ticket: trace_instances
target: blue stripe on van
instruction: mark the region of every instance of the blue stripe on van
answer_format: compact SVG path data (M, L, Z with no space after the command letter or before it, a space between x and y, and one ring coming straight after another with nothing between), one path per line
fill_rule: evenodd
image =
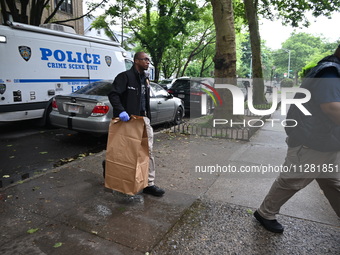
M14 82L17 83L39 83L56 82L94 82L102 80L103 79L15 79Z

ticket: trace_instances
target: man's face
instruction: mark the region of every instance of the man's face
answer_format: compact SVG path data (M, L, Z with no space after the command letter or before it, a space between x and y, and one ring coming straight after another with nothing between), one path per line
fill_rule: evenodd
M145 70L147 70L149 66L150 60L148 55L144 53L143 54L142 53L138 59L136 59L135 63L137 67L140 71Z

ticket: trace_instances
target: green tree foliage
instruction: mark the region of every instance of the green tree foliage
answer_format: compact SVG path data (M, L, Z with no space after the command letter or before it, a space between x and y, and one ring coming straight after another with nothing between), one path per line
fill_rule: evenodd
M305 77L309 70L316 66L319 61L323 58L327 56L332 54L334 52L330 51L325 51L327 52L320 53L316 53L312 56L310 57L308 62L307 63L298 74L301 78Z
M183 76L200 77L212 77L214 72L214 67L213 58L215 51L215 45L210 44L201 51L196 57L188 66Z
M290 37L282 44L282 48L274 52L274 64L277 68L276 69L277 76L282 79L283 73L287 73L288 69L288 61L289 55L286 50L290 50L290 78L294 77L297 78L299 73L304 69L309 69L319 61L324 56L332 54L337 45L336 43L329 43L325 38L318 36L314 36L310 34L300 32L302 33L292 33ZM300 73L302 75L304 73Z
M174 73L176 77L185 76L195 76L193 77L211 76L211 72L213 71L213 61L215 38L216 38L212 15L211 5L209 5L201 9L200 19L196 21L188 22L186 29L189 32L185 34L181 33L174 39L174 43L167 49L162 64L162 69L164 77L169 77Z
M274 61L273 57L272 50L266 46L265 47L265 42L262 42L261 45L262 45L261 49L263 73L263 79L266 80L271 80L273 72L273 69L275 69Z
M238 52L240 52L240 54L238 57L238 61L239 65L237 66L238 68L238 72L237 72L239 77L249 78L251 75L251 64L252 60L251 59L252 55L251 52L251 48L249 36L249 33L244 33L240 43L240 45L238 48Z
M294 82L293 80L289 78L286 78L282 80L280 84L281 84L281 87L293 87L294 83Z
M180 34L175 38L170 48L166 50L161 66L161 70L165 79L171 76L178 77L182 76L203 77L209 77L214 76L214 66L213 57L215 54L215 44L216 34L212 16L212 7L209 3L202 7L201 8L200 19L197 21L192 21L187 24L187 34ZM241 32L243 26L245 21L242 5L240 5L240 0L233 1L233 6L237 9L233 12L237 14L234 18L234 26L236 34L236 40L237 48L240 49L240 44L245 38ZM236 62L238 71L243 69L241 60ZM241 56L241 50L237 50L237 59L239 60Z
M182 47L176 47L177 45L172 44L165 52L163 58L163 60L160 67L164 78L166 79L172 77L180 65L180 64L182 61L182 53L178 51L180 50L178 49Z
M254 78L263 78L263 75L261 71L262 65L260 56L261 56L260 40L258 22L258 14L268 18L273 19L278 17L282 19L284 24L289 24L296 27L301 23L305 26L309 25L305 15L309 11L316 17L321 15L330 16L332 12L340 10L340 1L333 1L323 0L319 1L311 0L271 0L273 1L264 0L260 1L256 0L244 0L245 12L248 20L249 30L251 40L253 64L253 74ZM262 94L263 83L254 84L254 102L262 103L261 102L264 98Z
M329 43L326 42L326 43L322 45L322 49L320 52L316 52L311 56L310 57L306 63L306 64L298 74L300 78L303 78L307 74L310 69L317 65L318 62L323 58L334 53L334 51L337 47L339 44L339 42Z
M340 1L328 0L273 0L270 1L266 0L262 0L263 6L263 12L267 17L271 18L278 17L282 19L282 24L289 24L294 27L298 27L301 23L304 26L308 26L309 22L306 18L306 13L311 12L314 17L323 16L330 16L333 12L340 11ZM268 8L271 4L274 8ZM266 9L265 6L269 6Z
M124 17L124 25L133 32L134 36L139 42L142 47L151 55L154 67L155 67L155 80L158 81L162 61L165 53L176 40L176 36L180 34L186 34L188 33L186 25L191 21L199 20L200 15L200 11L197 6L196 1L192 0L178 0L174 1L170 0L161 0L157 1L145 0L139 0L135 1L127 0L123 0L118 3L110 6L105 15L115 19Z
M320 53L323 47L323 43L321 37L315 37L309 34L305 33L296 33L298 34L293 33L291 37L282 44L282 47L291 50L290 64L290 68L294 75L297 71L301 70L304 65L305 65L307 61L310 56L316 53Z
M240 45L238 49L238 63L237 67L238 67L237 73L239 78L240 77L249 78L251 75L252 70L251 69L251 62L252 58L250 41L249 34L250 33L245 33L243 34L238 34L237 37ZM265 79L269 80L271 76L271 70L274 64L273 63L273 55L272 50L267 47L266 48L265 41L262 41L261 46L261 54L263 74L264 79Z

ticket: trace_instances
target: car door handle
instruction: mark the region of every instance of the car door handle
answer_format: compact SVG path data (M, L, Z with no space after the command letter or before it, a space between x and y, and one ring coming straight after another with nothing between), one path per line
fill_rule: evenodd
M158 104L162 104L162 102L160 101L158 101Z

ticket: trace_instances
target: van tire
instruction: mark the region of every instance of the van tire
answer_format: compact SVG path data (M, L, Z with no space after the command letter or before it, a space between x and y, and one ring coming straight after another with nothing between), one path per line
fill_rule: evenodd
M50 120L50 114L52 111L52 105L50 102L45 110L44 115L41 122L41 126L45 127L46 128L52 128L52 126Z

